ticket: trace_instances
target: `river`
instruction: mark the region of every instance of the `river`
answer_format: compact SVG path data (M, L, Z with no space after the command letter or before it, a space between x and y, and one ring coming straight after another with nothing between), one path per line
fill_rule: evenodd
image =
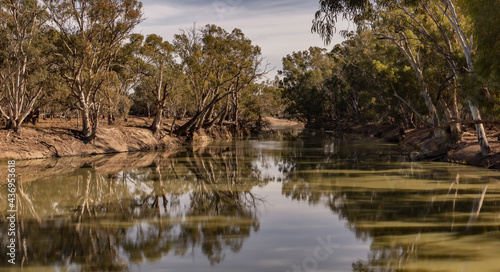
M484 169L443 163L411 162L393 145L377 141L356 141L321 135L283 133L227 142L215 142L205 148L169 154L151 152L80 158L54 159L21 163L17 169L16 266L8 263L9 235L7 184L0 185L0 271L9 271L22 265L25 271L294 271L500 271L500 173ZM5 161L1 167L8 168Z

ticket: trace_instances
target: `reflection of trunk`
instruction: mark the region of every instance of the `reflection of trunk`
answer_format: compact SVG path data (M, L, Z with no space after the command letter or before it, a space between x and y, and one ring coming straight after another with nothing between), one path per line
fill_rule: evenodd
M247 214L251 215L256 208L258 199L248 190L242 190L241 186L245 184L245 179L242 180L240 170L238 166L238 155L235 150L236 145L229 151L216 150L214 156L207 156L206 153L202 156L193 155L193 160L187 160L188 168L196 177L196 189L193 190L192 200L193 210L202 210L204 214L217 215L233 214L235 212L239 214ZM208 154L213 153L209 150L205 150Z
M24 209L24 206L25 204L32 215L40 225L41 223L41 218L36 211L36 208L32 201L30 197L24 193L24 188L21 183L18 187L18 195L20 196L19 200L19 210L23 211L22 210Z
M468 230L471 226L477 219L481 210L483 203L488 187L488 185L486 185L483 190L480 197L477 201L474 202L472 210L470 215L469 220L467 224L467 228Z
M105 205L99 198L103 197L104 189L103 185L108 184L110 190L109 195L114 193L111 188L112 184L117 184L111 179L106 184L104 177L96 173L94 168L82 169L82 177L83 183L78 183L83 185L81 198L77 200L79 205L75 212L74 222L71 226L74 228L73 239L68 243L73 244L73 251L68 254L67 261L72 262L78 262L82 260L90 267L98 268L111 267L115 270L123 271L126 267L118 252L118 248L116 242L115 232L111 229L106 228L94 227L94 219L99 211L100 204ZM105 207L107 211L111 209Z
M163 208L166 212L167 210L167 198L166 198L163 186L162 176L160 166L160 161L156 161L156 167L155 169L158 176L158 181L156 184L155 189L156 189L154 193L156 198L155 201L157 206L159 219L159 223L160 225L158 233L158 237L162 237L163 228L162 215L162 205L160 205L160 200L164 201L163 202Z
M450 185L447 195L448 194L451 192L453 186L456 185L455 194L453 199L452 214L452 220L451 230L453 230L455 221L455 213L456 203L459 187L458 189L460 176L457 172L456 177L455 181Z

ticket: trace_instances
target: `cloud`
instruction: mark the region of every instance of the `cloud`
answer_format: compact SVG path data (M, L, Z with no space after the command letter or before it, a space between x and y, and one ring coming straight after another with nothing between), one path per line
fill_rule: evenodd
M198 27L207 24L215 24L229 31L235 28L240 28L247 37L251 39L253 43L261 47L263 56L267 59L271 66L281 70L281 58L295 51L307 50L311 46L325 47L318 34L312 34L310 30L315 11L318 7L318 2L314 0L276 0L272 1L266 0L216 0L212 1L190 0L175 0L166 2L158 0L145 0L143 3L146 20L137 27L136 31L146 35L153 33L161 35L168 40L172 40L174 35L179 33L179 29L191 27L195 22ZM332 44L342 42L342 38L338 36ZM347 24L341 21L339 29L343 29ZM275 71L270 74L271 79L277 73Z
M148 20L154 20L165 19L177 16L185 12L185 10L173 7L173 6L162 5L160 4L156 4L154 5L150 5L144 6L143 11L146 16L147 21Z

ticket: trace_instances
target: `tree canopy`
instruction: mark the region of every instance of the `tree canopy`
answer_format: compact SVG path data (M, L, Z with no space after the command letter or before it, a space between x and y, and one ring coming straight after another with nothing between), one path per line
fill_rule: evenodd
M263 95L261 90L274 89L272 82L261 88L256 87L257 81L268 72L259 48L238 29L229 32L215 24L183 30L170 41L153 33L146 37L131 32L143 20L142 3L136 0L107 0L91 1L85 0L71 1L67 0L27 1L0 1L0 34L2 38L0 44L0 111L8 129L18 130L28 115L41 111L48 115L58 114L71 115L74 110L81 119L81 136L87 141L93 139L98 131L100 120L107 116L109 125L114 125L117 116L126 117L132 107L134 114L142 114L154 117L150 127L151 131L161 137L164 116L174 117L168 133L190 136L195 132L225 126L235 134L242 128L250 128L261 119L248 116L259 116L263 109L249 106L250 102ZM191 118L182 126L175 125L175 121L182 116Z
M384 102L391 109L398 109L395 117L407 116L401 121L406 125L416 123L408 116L415 116L425 125L435 127L448 122L469 116L476 121L476 129L483 156L490 152L481 118L481 110L493 118L496 110L491 110L493 104L485 101L484 89L489 100L495 100L496 91L490 93L489 89L498 86L497 58L498 50L498 27L493 27L498 17L493 15L498 8L498 2L479 3L474 1L428 0L424 1L386 0L368 1L320 0L318 10L313 21L312 31L318 33L328 44L336 30L336 22L342 18L355 23L357 27L355 32L340 31L346 39L342 56L347 59L357 49L345 46L367 34L377 37L363 46L367 46L360 53L372 60L371 64L355 65L367 71L374 71L374 81L366 83L367 76L357 77L357 82L344 81L344 90L356 90L343 96L346 103L353 98L355 93L365 88L358 83L365 82L371 91L370 95L375 100L379 91L390 85L391 92L397 99ZM413 71L413 78L418 84L410 88L398 88L396 75L400 70L405 71ZM449 133L435 131L439 139L450 135L453 140L461 139L460 127L455 123L451 122ZM386 84L385 72L394 73L391 80ZM343 72L351 70L348 65L339 69ZM340 65L333 58L334 70ZM308 80L305 79L295 85L305 84ZM369 54L369 50L376 50L375 54ZM420 93L416 98L413 93ZM336 48L332 52L340 52ZM356 63L351 58L349 62ZM394 48L400 52L395 53Z

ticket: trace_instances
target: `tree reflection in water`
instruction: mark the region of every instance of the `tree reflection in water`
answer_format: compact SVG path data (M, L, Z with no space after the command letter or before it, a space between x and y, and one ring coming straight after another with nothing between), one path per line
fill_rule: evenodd
M340 146L324 140L323 151L318 147L319 143L310 142L303 148L311 151L307 155L314 159L309 162L302 161L294 166L294 171L288 175L282 187L283 195L297 201L303 201L313 205L324 203L341 219L346 221L346 226L354 232L356 237L364 241L371 241L371 250L366 260L355 260L352 265L353 271L426 271L437 264L442 265L452 260L456 263L485 259L484 263L476 263L478 269L491 268L488 258L483 255L489 251L470 251L475 239L486 248L485 239L499 233L500 226L498 205L500 201L500 180L490 177L494 172L463 167L451 167L445 164L397 163L399 155L389 149L379 150L352 147L352 150L345 150L346 146Z
M125 271L145 262L159 262L167 255L193 256L200 251L212 266L223 262L228 253L240 251L246 239L261 228L258 211L264 201L253 193L256 187L263 187L270 182L281 182L281 194L290 200L302 202L312 206L324 205L343 221L359 240L370 242L370 251L366 259L352 260L352 271L438 271L437 265L455 265L473 260L477 271L499 268L495 260L487 252L498 253L500 184L493 172L444 164L407 163L391 147L373 143L351 142L347 144L336 137L301 137L292 133L283 135L277 140L270 136L261 136L260 140L238 141L210 146L200 151L188 151L170 156L162 155L142 155L134 159L146 167L118 171L105 169L127 168L115 160L107 167L102 160L87 163L69 174L50 175L50 180L20 182L18 186L19 211L18 230L22 239L18 245L19 260L29 267L57 267L68 270L97 271L116 270ZM5 195L0 193L0 268L6 264L7 229ZM473 245L480 243L483 250L472 250ZM444 266L443 271L455 270Z
M155 158L148 167L114 173L102 174L91 165L87 164L70 175L57 177L48 185L37 182L20 183L19 214L23 216L19 220L20 252L25 252L22 259L31 267L51 266L76 267L83 271L124 271L130 269L129 264L157 261L167 254L184 255L199 247L212 265L223 261L227 250L237 252L242 248L244 240L260 228L256 210L263 200L249 192L253 187L264 185L264 181L258 180L249 165L239 163L244 157L236 144L229 151L219 148L206 149L202 152ZM7 223L3 216L0 222L1 249L0 266L6 265Z

